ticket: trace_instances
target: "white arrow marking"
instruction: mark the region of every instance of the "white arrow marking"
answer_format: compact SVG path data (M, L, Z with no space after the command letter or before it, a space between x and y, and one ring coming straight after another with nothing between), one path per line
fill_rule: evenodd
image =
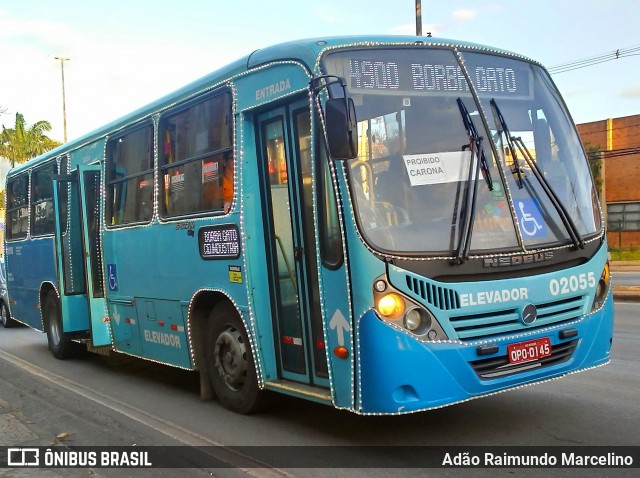
M114 313L112 314L114 321L115 319L116 325L119 325L120 317L120 315L116 308L114 306Z
M344 346L344 334L345 332L349 333L351 329L349 324L339 309L337 309L332 318L329 324L332 330L337 329L337 338L339 346Z

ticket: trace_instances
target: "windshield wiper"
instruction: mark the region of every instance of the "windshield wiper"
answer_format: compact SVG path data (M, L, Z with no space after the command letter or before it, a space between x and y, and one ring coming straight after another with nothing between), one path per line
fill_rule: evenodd
M471 160L472 164L475 156L479 166L487 183L489 190L493 190L493 182L482 144L484 138L478 134L475 124L474 124L470 114L461 98L458 98L457 101L463 120L466 129L471 139Z
M463 121L469 135L470 139L471 156L467 184L467 191L464 206L463 228L460 237L456 253L455 262L459 264L463 263L468 257L471 241L477 198L479 175L481 169L488 186L489 190L493 190L493 183L483 147L482 146L483 138L479 135L471 117L462 99L458 97L457 101ZM463 150L469 146L464 145Z
M509 129L503 116L494 99L491 99L490 103L496 116L501 128L498 132L500 136L504 133L506 140L513 162L512 174L517 176L517 184L519 189L522 189L524 185L522 173L519 164L517 153L514 147L514 142L515 138L511 136Z
M515 150L513 147L514 144L523 156L527 164L531 169L538 180L547 196L558 213L573 243L576 248L584 248L584 241L571 217L565 207L551 187L545 176L539 169L535 160L527 147L521 137L515 137L510 134L508 128L495 99L491 99L491 104L498 118L507 139L519 180L519 187L522 188L523 181Z

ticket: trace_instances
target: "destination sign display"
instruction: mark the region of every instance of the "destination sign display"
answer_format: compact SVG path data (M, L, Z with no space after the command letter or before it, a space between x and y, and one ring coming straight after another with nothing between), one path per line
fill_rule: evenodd
M240 255L240 241L238 227L234 224L210 226L200 228L198 232L198 238L200 254L203 259L237 259Z
M416 95L431 94L458 95L470 92L469 84L463 70L451 52L443 51L427 51L377 50L373 52L359 51L335 53L341 57L341 61L329 58L327 63L336 67L338 76L344 77L352 94L381 94L394 95L407 94ZM466 64L470 77L479 95L500 98L529 98L531 93L531 75L529 63L487 54L470 54Z

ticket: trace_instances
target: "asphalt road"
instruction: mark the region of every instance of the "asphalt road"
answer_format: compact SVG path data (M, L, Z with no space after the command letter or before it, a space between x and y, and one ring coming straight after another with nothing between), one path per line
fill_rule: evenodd
M614 286L640 286L640 271L615 271L612 275L612 279Z
M80 360L56 361L48 352L44 335L26 328L0 329L0 400L47 438L67 432L66 445L193 445L320 446L351 447L359 445L388 446L495 446L514 445L551 447L579 445L640 446L640 408L637 404L640 393L640 303L618 303L616 307L616 325L611 364L603 367L549 382L425 413L393 417L360 416L313 403L282 396L266 413L247 417L228 412L216 402L200 402L198 395L198 379L194 373L126 357L114 359L90 355ZM353 468L339 469L248 470L232 469L186 470L180 476L239 476L245 474L279 476L424 476L424 470L367 468L368 463L378 463L383 449L353 449ZM61 476L175 476L175 470L145 470L128 474L120 470L73 470L79 474ZM429 476L513 476L506 470L467 470L441 469L429 471ZM557 470L544 471L559 476L630 476L629 470ZM517 470L517 476L540 476L541 470ZM51 476L4 474L0 469L0 476Z

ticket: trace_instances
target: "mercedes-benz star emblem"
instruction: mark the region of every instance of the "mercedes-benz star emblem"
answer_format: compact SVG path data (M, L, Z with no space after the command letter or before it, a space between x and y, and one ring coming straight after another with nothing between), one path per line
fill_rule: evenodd
M522 309L521 318L522 322L526 325L529 325L536 321L538 315L537 308L532 304L528 304Z

